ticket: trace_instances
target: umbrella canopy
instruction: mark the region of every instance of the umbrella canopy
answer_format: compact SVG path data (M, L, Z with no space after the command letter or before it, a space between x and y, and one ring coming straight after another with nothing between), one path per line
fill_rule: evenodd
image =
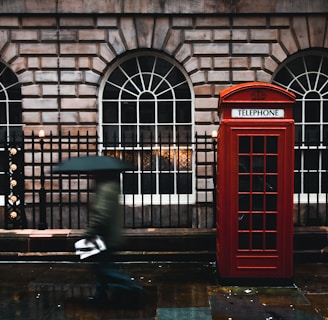
M52 173L90 173L118 171L133 170L133 166L130 164L120 159L112 157L106 156L84 156L80 157L74 157L63 161L53 168Z

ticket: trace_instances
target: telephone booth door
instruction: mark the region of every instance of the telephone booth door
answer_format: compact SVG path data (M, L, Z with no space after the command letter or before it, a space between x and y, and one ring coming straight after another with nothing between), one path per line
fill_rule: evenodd
M288 117L292 114L285 109L290 108L294 99L292 95L270 85L259 83L253 83L231 88L220 96L220 113L221 119L218 137L218 170L217 209L218 213L217 222L217 257L219 271L221 278L263 278L267 279L292 278L293 260L293 180L294 121ZM261 100L251 100L255 92L262 92ZM225 94L230 94L229 101L225 100ZM245 95L241 97L246 101L240 100L240 91ZM228 108L230 112L222 111ZM273 115L279 115L276 119Z

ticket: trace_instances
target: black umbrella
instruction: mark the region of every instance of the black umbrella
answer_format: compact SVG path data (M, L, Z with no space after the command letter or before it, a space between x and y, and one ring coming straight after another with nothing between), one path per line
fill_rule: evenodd
M133 166L130 164L118 158L107 156L83 156L79 157L74 157L63 161L53 168L52 173L88 173L107 172L116 171L116 172L129 170L133 170Z

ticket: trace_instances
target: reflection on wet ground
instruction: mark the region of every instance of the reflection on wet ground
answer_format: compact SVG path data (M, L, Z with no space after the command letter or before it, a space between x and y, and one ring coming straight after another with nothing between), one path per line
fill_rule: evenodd
M157 263L137 264L122 264L118 266L136 278L144 288L143 294L139 296L131 296L123 292L116 292L114 299L106 304L93 305L87 302L87 297L94 293L94 278L89 265L82 263L0 263L0 319L5 320L19 319L26 320L48 319L53 320L88 320L99 319L146 320L150 319L163 320L220 320L226 319L241 320L245 319L300 320L306 319L311 320L328 318L328 264L300 264L295 266L295 285L287 287L242 287L222 285L218 282L215 265L194 263L184 264Z

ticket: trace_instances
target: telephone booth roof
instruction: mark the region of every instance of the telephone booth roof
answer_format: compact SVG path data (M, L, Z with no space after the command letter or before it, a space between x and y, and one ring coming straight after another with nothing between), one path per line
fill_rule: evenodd
M283 108L286 112L286 118L292 118L292 107L295 103L296 97L294 93L276 85L263 82L248 82L246 83L238 84L221 91L219 95L218 108L218 112L223 115L224 118L230 118L230 109L235 107L242 108L250 108L254 109L261 108L269 108L274 109ZM223 112L225 108L228 113Z
M281 102L284 103L289 102L294 103L296 98L295 94L285 89L273 84L262 82L247 82L230 87L221 91L219 97L219 105L223 103L253 103L257 101L277 103Z

